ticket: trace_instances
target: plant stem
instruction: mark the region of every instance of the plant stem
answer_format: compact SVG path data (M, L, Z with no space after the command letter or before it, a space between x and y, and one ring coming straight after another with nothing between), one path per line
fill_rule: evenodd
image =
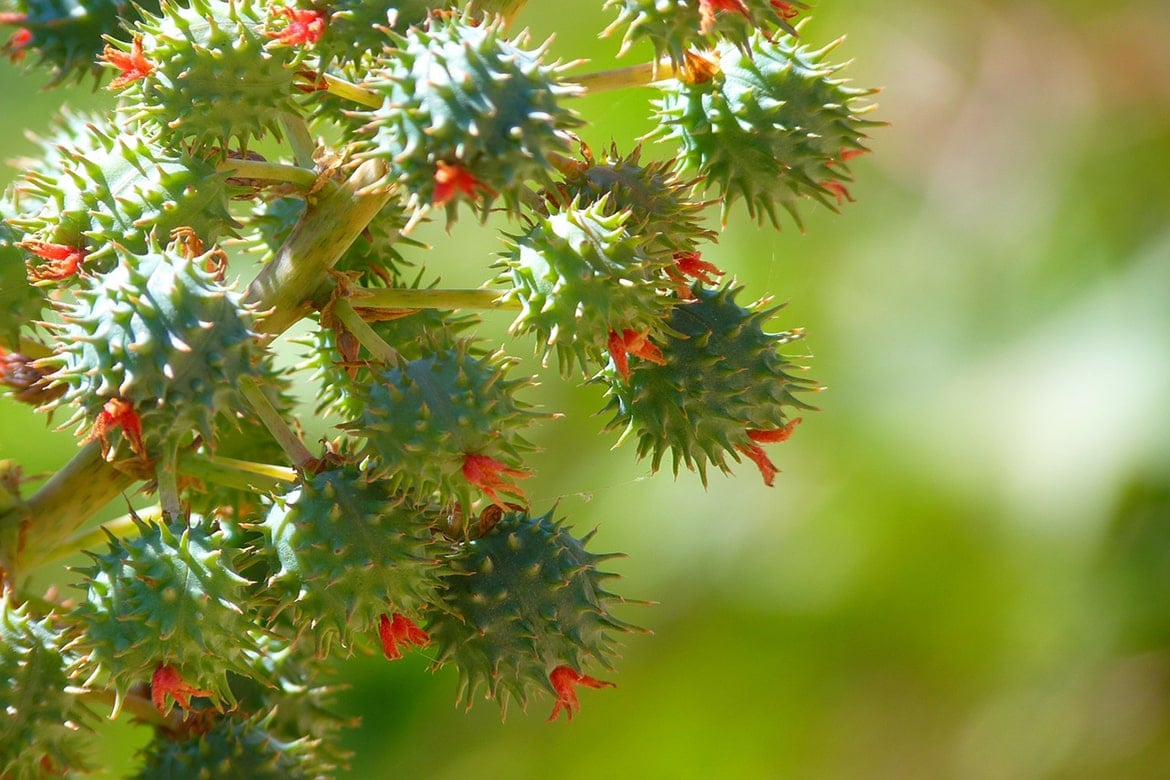
M267 491L275 490L296 481L298 476L295 470L287 467L258 463L219 456L190 453L180 457L179 466L180 473L206 481L243 490L256 489Z
M308 189L317 182L317 174L314 170L292 165L255 160L229 158L218 165L216 169L235 178L261 180L267 182L287 182Z
M382 97L371 91L343 79L327 74L312 74L308 76L317 84L323 85L324 89L334 95L370 108L380 108L384 101Z
M257 381L252 376L240 376L238 382L238 387L257 415L298 469L307 471L315 459L296 433L290 427L265 394Z
M650 62L614 69L584 74L570 77L571 81L584 89L583 94L596 94L608 91L633 87L647 86L661 79L673 76L675 71L669 64L660 62ZM667 71L665 76L659 76L661 70Z
M372 356L377 361L383 363L389 363L397 359L399 353L375 332L369 324L361 318L350 303L345 298L338 298L333 302L331 310L336 319L349 330L358 341Z
M297 165L306 169L314 169L316 165L314 157L317 146L306 121L301 115L287 112L281 115L279 120L294 156Z
M315 199L311 199L304 214L283 246L249 286L246 298L261 310L271 310L259 322L260 331L269 334L281 333L310 312L312 296L319 289L325 271L332 267L392 196L393 190L389 188L376 189L384 174L384 166L379 160L368 160L357 168L347 180L340 184L327 184Z
M75 533L56 547L41 561L42 565L57 561L84 550L97 548L106 543L109 534L119 539L138 533L138 526L135 522L135 518L148 524L158 524L163 518L163 508L157 505L123 515L93 528Z
M401 309L477 309L481 310L502 309L520 310L521 306L520 300L502 300L502 292L485 289L427 289L405 288L354 288L350 293L349 302L358 308Z

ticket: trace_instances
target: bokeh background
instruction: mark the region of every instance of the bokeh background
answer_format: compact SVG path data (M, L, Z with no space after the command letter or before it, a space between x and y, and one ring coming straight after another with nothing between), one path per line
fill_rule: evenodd
M707 255L756 295L789 302L775 326L806 328L810 373L828 387L791 441L770 450L782 473L769 490L748 463L734 477L655 474L599 431L600 391L545 377L540 399L568 415L542 432L539 477L525 484L539 511L554 505L582 531L597 526L596 549L628 552L615 566L623 595L657 602L622 614L655 633L628 639L612 691L582 691L583 710L573 722L545 723L545 702L502 723L493 704L453 709L455 673L428 674L425 652L393 664L376 657L346 663L343 708L363 721L347 738L354 778L1095 778L1170 778L1170 165L1170 18L1165 1L859 2L823 0L802 35L811 46L848 34L835 56L856 59L847 72L859 86L884 86L872 154L855 161L855 199L841 214L806 208L806 230L763 231L736 214ZM612 67L616 41L594 37L614 17L596 0L533 0L519 19L565 59L590 58L588 69ZM110 97L84 89L38 92L43 79L0 64L3 154L12 158L33 148L21 133L44 129L59 102L102 106ZM75 443L13 403L0 405L0 457L17 459L31 473L53 470L70 456ZM647 108L652 89L582 99L591 144L630 143L653 126ZM429 232L445 281L478 285L500 243L495 234L461 222L452 233ZM130 769L145 730L118 723L98 747L116 777Z

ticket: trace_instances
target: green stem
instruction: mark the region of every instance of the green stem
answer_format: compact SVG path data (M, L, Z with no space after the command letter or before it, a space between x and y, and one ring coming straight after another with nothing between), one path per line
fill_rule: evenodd
M156 473L157 490L160 502L166 515L173 519L179 518L182 514L182 510L178 482L178 443L168 446L156 468Z
M47 556L41 561L42 565L58 561L80 552L99 548L106 544L109 535L119 538L125 538L138 533L138 526L135 522L135 517L148 524L156 524L162 521L163 511L161 506L154 506L123 515L93 528L77 532L61 543Z
M384 101L382 97L375 93L360 86L340 78L325 73L317 77L315 73L313 77L324 87L325 91L347 100L363 105L369 108L381 108Z
M288 112L282 113L279 120L294 156L297 165L305 169L315 169L316 165L314 157L317 146L306 121L301 115Z
M259 323L260 330L268 334L281 333L310 312L313 295L320 287L325 272L332 267L392 196L393 189L378 188L384 176L384 166L379 160L368 160L357 168L349 178L339 185L330 183L313 199L287 241L249 286L246 298L267 314Z
M428 289L406 288L354 288L350 293L349 302L358 308L397 309L476 309L481 310L504 309L518 310L522 307L519 300L502 300L502 292L485 289Z
M216 484L243 490L259 490L265 492L275 491L297 481L297 473L293 468L257 463L219 456L190 453L180 457L179 470L182 474Z
M584 88L584 94L598 94L604 92L633 87L647 86L655 82L675 75L671 66L665 63L651 62L609 70L578 75L570 77L570 81ZM660 75L660 71L665 71L665 75Z
M217 167L218 172L229 174L233 178L261 180L267 182L286 182L308 189L316 183L318 175L314 170L296 166L256 160L238 159L230 158L220 163Z
M369 324L364 320L360 316L346 299L340 298L335 300L332 306L332 313L357 339L360 344L371 354L376 361L383 363L389 363L397 359L399 353L375 332Z
M265 394L257 381L252 376L241 376L238 380L238 387L257 415L298 469L307 471L316 459L291 428Z

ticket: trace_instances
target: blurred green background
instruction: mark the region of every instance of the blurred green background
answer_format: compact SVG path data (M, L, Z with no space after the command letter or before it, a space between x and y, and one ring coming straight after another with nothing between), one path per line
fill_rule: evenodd
M612 437L598 436L600 392L545 376L540 399L568 416L542 430L538 477L525 485L539 512L555 504L582 531L599 525L595 549L625 551L618 590L659 604L622 615L655 633L628 639L613 691L582 691L583 710L572 723L545 724L545 701L502 722L491 702L466 713L453 708L455 673L427 674L425 652L393 664L376 657L348 662L342 705L363 724L348 736L353 778L1170 778L1170 315L1170 18L1165 1L823 2L802 35L811 45L849 34L835 56L856 59L847 72L859 86L884 85L872 154L854 161L856 202L837 215L809 207L806 232L760 230L737 214L707 256L746 285L748 295L788 301L776 328L806 327L811 374L829 387L792 440L769 451L783 472L769 490L749 463L703 489L695 475L649 474L628 446L611 453ZM534 0L518 20L539 39L555 32L558 56L591 58L589 69L612 67L616 41L594 38L613 16L596 0ZM32 150L21 132L44 130L57 102L98 106L110 98L87 90L38 92L43 79L2 65L3 151L9 158ZM76 445L24 410L5 402L0 419L0 455L41 473L62 464ZM465 220L452 233L428 232L451 284L479 284L500 241ZM581 100L595 147L647 132L649 89ZM125 772L146 732L119 724L100 745L101 759Z

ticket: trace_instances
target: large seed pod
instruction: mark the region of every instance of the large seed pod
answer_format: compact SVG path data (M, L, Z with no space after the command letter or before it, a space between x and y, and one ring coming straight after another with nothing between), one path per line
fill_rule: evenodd
M718 234L701 226L701 213L707 204L695 200L692 194L696 182L681 179L674 168L673 161L641 162L641 146L623 158L614 144L598 161L589 156L586 163L573 169L548 194L561 209L574 202L586 206L603 201L606 216L625 212L629 215L622 227L630 234L643 240L642 250L650 255L672 257L676 252L694 252L699 242L714 242Z
M577 539L559 522L553 521L551 512L538 518L520 513L506 513L487 534L463 544L444 561L452 572L444 577L440 603L427 624L437 651L436 668L452 662L460 672L459 699L469 707L480 689L504 710L512 696L524 707L532 691L558 694L549 677L554 670L565 665L578 674L591 665L610 669L616 656L612 635L635 629L612 615L609 609L623 600L603 588L604 579L616 576L598 570L598 564L614 556L590 553L584 548L593 534Z
M510 246L497 266L503 268L495 283L511 286L502 299L519 301L522 308L510 328L513 334L535 333L538 353L545 357L555 350L562 373L568 375L578 366L585 370L592 361L602 361L612 334L630 331L657 341L661 336L673 299L663 293L663 258L644 252L645 238L630 235L625 228L631 212L610 214L606 197L584 206L574 202L564 207L551 206L549 215L537 218L527 234L509 238Z
M382 159L388 167L387 183L399 182L415 206L446 204L448 216L453 217L460 197L470 197L483 219L498 195L510 212L518 212L527 183L545 186L552 183L550 155L569 151L569 131L581 121L559 102L579 90L561 80L562 66L544 63L547 46L528 50L524 38L504 39L501 20L482 22L465 14L431 17L425 24L394 36L395 47L387 52L385 66L363 85L383 99L382 107L360 114L366 121L354 139L358 159Z
M267 592L277 601L273 612L287 614L296 632L311 634L320 655L327 655L334 645L348 655L359 637L372 636L382 615L397 613L417 615L425 602L431 601L438 581L430 529L424 511L390 492L385 481L371 481L367 474L349 466L325 471L307 479L302 486L275 502L260 528L264 535L264 549L274 559Z
M773 0L734 0L719 2L715 0L608 0L605 8L619 8L619 16L603 34L609 34L623 26L627 29L622 39L621 54L644 38L651 42L658 58L668 57L673 65L682 65L687 50L711 48L722 41L746 49L753 33L759 30L770 36L777 29L793 34L797 31L788 22L800 8L808 8L803 2L777 2Z
M815 389L815 383L794 375L800 368L777 349L801 336L800 331L767 333L762 326L777 311L756 305L744 309L733 300L739 290L726 287L712 291L696 285L691 288L695 299L676 305L668 321L673 334L661 344L661 364L640 360L626 379L611 365L601 376L609 382L609 410L614 414L606 429L623 429L622 440L632 434L638 436L637 457L651 456L652 467L657 471L667 450L671 451L676 475L681 464L698 471L705 485L708 463L729 472L728 455L738 462L741 454L755 453L760 438L753 439L749 431L766 432L790 430L790 410L813 409L797 395Z
M731 204L743 197L750 214L761 222L766 217L779 227L777 207L785 209L799 225L798 201L810 198L834 209L836 200L848 197L842 183L850 179L846 160L864 150L865 130L879 124L861 117L871 107L860 101L877 90L849 87L846 80L833 77L843 66L827 64L824 59L837 43L816 51L798 45L788 37L772 40L758 34L751 37L749 53L729 44L721 44L711 55L715 73L708 78L691 78L662 82L663 97L657 102L659 124L655 138L680 142L679 157L686 169L699 173L706 185L718 187L724 199L724 219Z
M494 490L507 486L477 478L477 470L469 467L489 460L504 469L517 470L521 465L522 454L535 448L520 436L520 431L541 416L515 397L516 392L531 381L504 379L510 361L500 352L487 357L474 354L465 340L452 347L443 347L413 360L400 359L375 372L374 380L355 392L355 406L361 413L343 427L366 440L362 453L371 460L371 470L387 481L390 488L425 502L435 497L446 506L458 502L465 511L471 507L473 496L479 489L496 501Z
M293 740L279 738L270 731L272 713L260 713L249 717L233 714L216 717L208 727L173 733L157 730L153 740L145 749L145 763L134 777L138 780L202 780L214 776L244 778L251 780L313 780L328 776L335 767L318 755L318 741L305 737Z
M103 71L97 61L107 37L119 34L127 20L138 19L139 10L149 13L158 12L158 0L144 0L140 2L125 0L18 0L13 5L16 16L10 23L18 25L24 33L12 36L2 49L15 59L26 59L31 52L36 65L51 68L51 86L72 79L81 80L88 74L99 80Z
M296 52L290 47L268 45L270 39L264 34L265 8L258 0L190 0L189 4L164 0L159 15L147 14L130 29L131 41L116 43L118 53L107 53L106 59L114 65L128 60L133 67L112 83L121 88L119 110L174 147L187 140L197 148L227 148L234 140L242 150L250 140L271 131L278 134L281 114L298 112L295 96Z
M37 778L73 770L85 772L92 747L88 744L93 714L82 703L69 674L69 666L76 658L63 648L62 634L54 627L51 617L37 621L24 605L13 605L11 594L7 592L0 597L0 714L0 776L7 778Z
M92 554L93 564L80 569L86 596L75 612L83 630L75 645L82 657L81 672L104 677L117 696L116 711L132 685L156 681L159 670L168 666L188 688L179 690L178 700L188 695L205 695L218 705L232 705L235 701L227 676L228 670L247 676L257 673L245 654L259 649L251 631L256 627L245 611L248 581L233 571L224 550L224 535L193 515L188 521L167 519L155 525L136 520L137 536L119 539L110 535L106 551ZM172 705L164 690L154 690L155 702Z
M86 277L87 286L77 290L77 303L62 307L62 324L58 327L57 354L43 361L45 367L56 369L55 379L68 387L59 405L76 404L80 432L89 435L110 402L129 405L139 418L146 452L154 457L198 432L206 441L212 438L214 417L228 413L244 404L237 388L239 377L258 374L250 311L243 306L240 295L218 281L203 266L219 259L209 254L189 258L177 245L140 256L118 254L118 266L100 278ZM115 430L111 456L125 432Z
M181 149L168 149L147 140L132 128L122 131L90 121L84 115L65 114L55 135L41 140L43 159L35 161L17 186L19 215L15 223L29 240L72 247L88 247L85 269L99 274L113 266L115 245L131 253L146 253L152 234L164 239L176 228L185 227L205 242L212 243L237 227L228 210L230 191L227 174L219 173L211 161Z

